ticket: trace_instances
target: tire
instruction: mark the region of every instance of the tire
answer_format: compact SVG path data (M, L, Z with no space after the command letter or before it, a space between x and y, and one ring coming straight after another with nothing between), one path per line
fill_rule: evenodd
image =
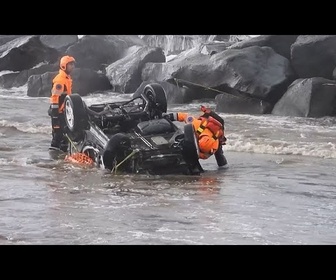
M144 87L143 95L148 99L149 99L152 104L150 107L154 108L162 113L166 113L167 111L167 101L166 94L163 88L160 84L156 83L152 83L147 85Z
M129 137L122 133L117 133L111 137L106 146L106 148L103 154L103 162L106 170L107 169L112 170L114 166L115 161L119 161L123 159L126 150L130 149L131 145Z
M82 136L84 130L89 129L90 126L89 123L88 115L86 111L85 105L80 95L76 94L66 95L64 102L65 104L64 117L65 115L65 122L69 131L70 131L75 141Z
M184 127L184 139L182 147L183 147L183 155L185 160L190 167L191 170L195 170L195 168L202 172L204 171L199 162L199 147L196 135L195 130L192 124L186 124Z

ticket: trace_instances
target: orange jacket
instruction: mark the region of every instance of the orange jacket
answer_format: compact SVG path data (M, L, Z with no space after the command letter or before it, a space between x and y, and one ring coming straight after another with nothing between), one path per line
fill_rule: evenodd
M176 118L177 121L188 123L192 123L194 128L197 133L196 134L198 138L199 148L200 149L199 158L203 159L207 159L217 151L220 145L220 140L225 139L224 134L224 128L218 121L211 118L211 122L209 119L202 118L202 116L198 118L195 117L183 112L178 112Z
M62 113L64 109L64 99L66 95L70 95L72 92L72 79L70 75L67 75L65 71L61 70L59 70L59 72L55 77L52 82L53 83L52 87L50 101L52 110L58 108L58 113Z

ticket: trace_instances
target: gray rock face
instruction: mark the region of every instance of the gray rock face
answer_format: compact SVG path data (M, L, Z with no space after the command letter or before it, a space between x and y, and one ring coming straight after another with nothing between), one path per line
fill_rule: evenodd
M211 35L146 35L141 38L147 43L148 46L153 47L159 47L163 49L165 55L169 55L178 54L186 50L188 50L198 46L201 43L207 42Z
M47 97L51 96L51 89L52 81L55 76L58 72L47 72L41 75L33 75L29 77L27 84L28 89L27 92L27 96L34 97Z
M53 48L57 50L61 53L65 51L68 47L72 45L78 41L78 36L76 35L41 35L40 38L41 42L48 47Z
M336 35L263 35L252 38L246 35L88 35L78 39L77 35L0 35L0 71L14 72L0 75L0 87L5 88L18 87L28 83L28 96L50 96L51 80L57 72L60 57L66 54L74 56L76 60L76 69L73 74L74 88L80 95L111 90L128 93L138 92L145 83L154 82L162 84L166 92L169 103L185 103L203 99L215 100L218 111L237 113L264 114L271 112L275 114L312 117L335 115L334 92L336 76Z
M151 62L165 62L165 56L161 48L154 48L148 47L134 46L127 52L128 55L117 61L113 63L106 68L106 74L111 84L116 92L131 93L135 91L140 85L142 83L141 74L142 69L146 63Z
M166 96L167 100L167 104L182 104L188 102L192 100L192 95L189 88L183 87L179 87L175 85L168 82L160 82L154 81L157 83L161 85L165 91ZM153 81L146 81L141 83L141 84L138 88L133 94L133 98L140 96L143 92L144 88L147 84L151 83Z
M275 105L272 111L272 114L277 115L304 117L319 117L335 115L336 103L336 81L326 79L318 77L303 79L299 79L292 83L285 94L283 96Z
M134 41L130 39L122 38L122 39L117 36L109 35L87 35L82 38L76 43L71 46L66 50L66 54L73 56L76 60L76 67L81 68L90 68L94 70L105 70L106 66L116 61L122 57L125 50L127 50L130 46L134 45Z
M231 94L220 94L215 97L216 105L216 112L230 113L251 114L262 114L271 113L272 105L268 102L259 99L246 97L238 96Z
M336 35L300 35L292 46L291 49L291 59L292 65L297 74L299 78L323 77L327 79L332 79L333 71L336 66Z
M26 84L28 80L31 75L42 74L46 72L50 72L57 71L59 68L58 63L56 64L44 64L40 66L14 73L5 74L0 77L0 86L4 88L20 87Z
M73 75L72 74L73 82L73 92L75 92L83 96L87 95L94 92L99 92L113 89L106 76L106 75L97 72L91 69L83 68L80 69L75 69Z
M48 62L52 63L56 61L59 55L57 50L48 47L42 44L38 36L21 36L13 40L9 41L3 45L0 46L0 71L6 70L15 71L20 71L32 68L38 64L42 62Z
M227 42L223 41L225 42L216 42L202 43L199 48L200 52L203 54L212 55L216 53L221 52L229 48L232 44L232 42Z
M260 36L251 38L234 44L229 47L231 49L240 49L252 46L259 46L261 47L266 46L271 48L277 53L287 58L288 59L290 59L291 55L291 46L296 40L298 36L299 35L262 35Z
M91 69L80 68L82 69L75 69L72 75L73 85L72 92L84 96L97 91L102 91L111 90L111 86L106 76ZM28 82L28 88L27 95L33 97L48 97L51 95L52 79L57 75L58 71L54 72L47 72L41 75L33 75L29 77Z
M5 44L10 41L11 41L20 37L24 37L28 35L0 35L0 46Z
M169 81L177 79L182 83L194 83L204 87L214 88L227 87L240 91L251 97L256 97L262 99L267 99L280 86L288 84L292 81L293 72L289 60L278 54L272 49L268 47L264 47L252 46L240 50L232 49L222 51L211 56L201 54L194 50L183 53L167 63L161 64L147 63L143 70L142 75L142 80L150 80Z

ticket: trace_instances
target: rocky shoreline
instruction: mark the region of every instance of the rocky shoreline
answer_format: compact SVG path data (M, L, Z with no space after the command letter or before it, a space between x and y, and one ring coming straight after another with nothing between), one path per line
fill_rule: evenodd
M150 82L157 82L164 86L169 104L186 103L205 98L215 100L217 112L247 114L270 114L287 116L310 117L335 116L336 109L336 35L262 35L255 37L246 37L241 40L229 35L86 35L79 38L77 35L0 35L0 71L11 71L0 76L0 87L8 89L27 85L27 95L33 97L50 96L51 80L58 71L58 59L66 54L76 57L76 68L73 74L73 91L83 96L97 92L112 91L135 94Z

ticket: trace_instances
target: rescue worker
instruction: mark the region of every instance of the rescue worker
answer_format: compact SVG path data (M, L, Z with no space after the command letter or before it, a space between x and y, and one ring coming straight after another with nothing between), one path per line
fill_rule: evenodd
M192 123L196 133L200 150L199 155L199 159L207 159L214 154L218 166L221 167L226 165L227 161L224 155L222 146L226 144L226 138L224 134L224 120L218 114L203 106L200 107L203 113L199 118L190 115L184 112L173 113L169 113L163 114L163 117L167 117L172 121L178 121L188 123Z
M75 67L75 61L74 57L66 55L60 59L60 68L59 72L55 77L52 82L52 87L50 101L50 105L48 113L51 118L52 130L52 134L51 149L59 149L66 153L68 147L68 143L66 138L65 140L64 134L66 127L65 119L63 114L64 110L64 100L66 96L72 94L72 81L71 74Z

